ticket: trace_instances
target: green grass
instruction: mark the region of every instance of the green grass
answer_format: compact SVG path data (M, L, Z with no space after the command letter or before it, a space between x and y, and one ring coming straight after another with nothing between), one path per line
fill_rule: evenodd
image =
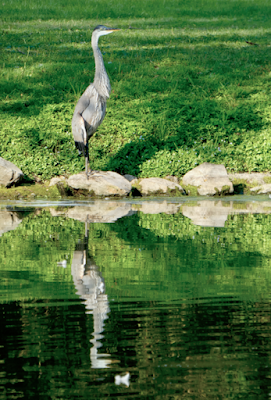
M107 107L107 116L90 142L90 158L93 169L110 170L144 177L173 175L180 176L203 162L223 163L229 171L270 171L271 67L271 10L269 2L264 0L241 0L224 2L220 0L193 0L189 2L178 0L113 1L97 0L78 2L74 0L11 1L3 3L1 15L1 31L0 156L17 164L29 178L48 179L56 175L68 175L84 170L84 160L77 155L71 132L71 120L75 103L94 76L94 63L90 42L92 29L99 23L121 28L121 31L100 39L100 46L111 82L112 92Z

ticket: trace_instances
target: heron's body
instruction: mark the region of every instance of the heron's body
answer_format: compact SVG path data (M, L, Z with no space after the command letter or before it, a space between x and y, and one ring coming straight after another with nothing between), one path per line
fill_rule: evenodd
M109 97L111 89L110 82L104 66L102 54L98 46L98 41L100 36L110 33L118 29L113 29L102 26L97 26L93 31L91 44L92 45L95 61L95 73L94 82L89 85L78 101L73 114L72 123L72 131L76 147L85 157L85 163L86 173L88 177L88 166L89 162L88 153L88 141L95 132L103 120L106 112L106 102Z
M94 134L98 127L102 122L104 118L106 111L106 98L100 95L96 88L91 83L87 88L78 101L75 109L72 121L72 131L76 146L80 152L85 153L86 152L85 147L90 137Z

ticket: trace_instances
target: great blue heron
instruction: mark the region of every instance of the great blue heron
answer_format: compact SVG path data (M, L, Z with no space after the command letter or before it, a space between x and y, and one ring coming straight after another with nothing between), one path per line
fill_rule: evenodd
M93 135L103 120L106 112L106 101L109 97L111 89L109 77L108 76L104 64L102 54L98 46L99 37L113 32L120 29L111 28L101 25L99 25L93 30L91 42L95 60L95 71L94 82L90 84L79 99L75 108L72 120L72 131L76 147L85 157L85 171L88 178L92 171L88 171L89 159L88 142L89 138Z

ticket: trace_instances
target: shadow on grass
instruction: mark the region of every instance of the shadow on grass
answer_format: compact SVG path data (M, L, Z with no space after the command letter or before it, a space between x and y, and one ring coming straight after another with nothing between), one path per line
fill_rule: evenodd
M48 52L47 45L43 43L36 46L37 54L30 52L30 57L25 54L20 54L15 48L13 57L17 54L16 61L16 68L23 69L27 60L28 68L32 69L31 78L23 74L0 82L2 94L6 99L0 105L0 111L23 116L37 115L45 104L58 104L64 101L76 101L94 77L94 64L89 33L87 38L85 32L82 38L76 37L75 42L81 39L86 40L85 48L79 49L74 47L73 37L64 32L62 37L57 30L58 40L50 49L50 54L46 56ZM244 57L243 69L251 69L252 58L248 64L247 60L251 55L256 61L256 65L261 63L261 53L269 51L266 46L256 48L244 47L230 49L235 53L230 55L223 45L241 41L246 45L244 33L238 34L238 30L233 33L228 32L215 34L200 32L196 35L191 33L163 34L163 42L169 41L173 44L168 48L168 43L161 43L161 38L154 37L148 35L137 38L135 50L124 49L110 49L110 56L105 54L104 59L108 72L111 77L112 82L125 79L125 73L129 73L132 69L136 72L144 64L149 68L151 77L153 70L150 60L162 62L166 59L189 61L190 78L197 80L193 83L197 84L198 74L202 69L201 60L208 56L213 64L203 66L208 69L207 74L215 68L216 80L224 80L225 73L230 73L234 79L235 60L239 60L240 67L240 57ZM147 91L160 91L172 90L173 81L163 81L162 71L159 71L157 77L161 79L160 83L152 79L147 82ZM188 77L181 77L182 72L176 67L176 76L185 81ZM249 35L249 39L257 41L259 32ZM45 63L43 67L38 67L38 60L45 62L50 60L50 65ZM208 86L208 79L213 87L214 76L205 79ZM100 46L104 50L109 46L104 41ZM46 60L40 58L38 54L44 51ZM188 83L179 82L183 91ZM121 78L117 69L123 69ZM131 40L124 39L128 47ZM64 39L70 42L65 44L61 43ZM220 62L220 68L213 67ZM134 96L129 90L127 96ZM107 64L113 59L113 65ZM223 48L216 48L217 44ZM199 46L195 51L194 46ZM10 65L11 70L15 67Z
M174 172L178 175L182 175L197 164L198 156L201 163L206 161L210 162L221 163L225 162L220 152L220 147L231 146L237 146L247 141L247 136L251 129L251 135L256 136L263 128L264 122L252 105L248 104L244 108L240 107L229 111L224 119L222 118L223 114L219 104L213 101L209 109L204 107L204 103L185 104L182 108L189 108L184 113L175 119L171 118L168 123L176 126L175 133L167 134L167 130L165 126L163 133L159 132L159 123L154 119L150 121L147 129L150 133L141 136L123 145L115 154L111 156L105 167L105 170L112 170L122 174L128 173L139 177L144 169L143 176L150 175L152 169L156 171L157 176L167 175L170 171ZM217 154L214 160L214 146L218 149ZM187 157L185 162L184 154L191 152L191 156ZM213 120L212 124L207 125L206 120ZM167 125L166 119L163 125ZM239 154L239 159L243 156ZM244 160L246 155L243 154Z
M262 84L265 64L269 62L269 50L266 46L250 47L245 44L245 33L236 29L207 34L205 30L191 28L191 32L181 31L171 32L167 23L162 21L162 26L168 30L160 36L155 36L157 32L135 33L117 39L100 41L106 67L111 79L113 90L111 97L115 100L107 105L118 120L118 134L115 141L119 143L114 149L102 148L104 139L100 139L101 156L106 157L105 168L124 173L140 174L142 163L156 157L160 151L176 152L180 149L193 150L195 140L204 143L212 140L217 147L223 142L238 144L246 140L245 132L252 129L256 135L264 126L264 122L251 96L258 93L258 84ZM64 152L66 165L70 164L68 141L72 142L72 134L69 138L63 134L71 130L70 126L74 104L88 84L93 80L94 64L90 41L91 32L77 29L69 30L66 22L66 31L59 29L57 20L49 35L53 43L46 42L45 29L46 22L34 34L23 41L19 34L9 39L14 41L14 52L9 52L9 79L2 78L1 86L3 99L0 105L3 118L12 128L10 132L25 141L25 147L41 147ZM146 131L134 139L132 124L127 135L122 134L120 120L128 120L129 106L134 107L133 100L138 100L137 113L133 112L134 121ZM115 133L107 116L98 132ZM261 33L251 30L250 40L257 41ZM20 117L25 118L23 124L15 126ZM15 46L22 46L24 54L17 51ZM57 165L52 171L56 175L60 170ZM241 40L247 48L235 44ZM202 160L209 155L202 150ZM147 106L148 114L141 120ZM28 42L32 47L27 55ZM54 154L48 163L55 162ZM250 74L257 78L251 81ZM166 170L162 163L159 168ZM206 28L206 20L201 25ZM7 31L5 38L9 42Z

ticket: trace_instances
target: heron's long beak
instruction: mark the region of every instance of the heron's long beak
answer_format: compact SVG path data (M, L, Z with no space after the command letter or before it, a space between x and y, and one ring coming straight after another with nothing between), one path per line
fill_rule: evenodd
M122 30L118 28L108 28L108 30L111 34L111 32Z

